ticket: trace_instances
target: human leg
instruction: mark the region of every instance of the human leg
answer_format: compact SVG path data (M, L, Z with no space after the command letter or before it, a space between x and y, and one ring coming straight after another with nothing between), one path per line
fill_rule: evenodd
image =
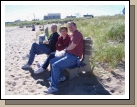
M45 54L43 53L48 54L50 53L50 48L46 46L43 44L41 44L33 43L31 47L31 49L29 55L29 59L27 63L27 65L26 63L23 67L22 65L22 69L30 68L30 64L31 66L34 60L35 55L37 54L37 55L41 54Z
M52 67L51 78L52 76L51 81L51 87L56 87L57 89L58 85L58 80L60 77L61 73L61 69L67 68L72 66L76 64L77 62L77 57L71 54L68 54L67 52L66 56L58 60L54 59L53 59L49 62L53 63L51 62L55 61L52 65Z
M41 54L45 54L43 53L48 54L50 53L50 48L44 45L45 44L40 44L34 43L33 44L30 51L30 56L28 62L29 66L30 65L33 63L35 55L37 54L37 55Z
M48 65L49 65L49 61L55 57L55 52L54 52L52 53L51 53L45 61L42 67L43 69L47 69Z

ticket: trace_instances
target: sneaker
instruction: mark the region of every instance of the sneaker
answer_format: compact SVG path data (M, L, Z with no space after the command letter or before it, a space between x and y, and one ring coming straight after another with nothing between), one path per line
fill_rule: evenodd
M66 77L64 75L63 77L59 78L58 82L62 82L66 80Z
M54 87L50 87L43 92L50 94L58 91L58 89Z
M29 58L29 54L27 54L27 55L22 57L23 59L24 60Z
M22 65L22 69L28 69L32 67L28 64L27 64L23 66Z
M46 80L51 81L51 77L50 77Z
M39 69L33 72L36 74L38 74L44 72L44 70L41 66L40 68L37 68Z
M40 68L41 67L40 63L37 63L37 67Z
M37 67L39 68L43 66L44 64L37 63Z

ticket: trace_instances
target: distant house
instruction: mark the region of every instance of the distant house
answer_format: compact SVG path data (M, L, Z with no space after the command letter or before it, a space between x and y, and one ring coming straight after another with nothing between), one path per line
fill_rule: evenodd
M16 20L13 22L21 22L21 20Z
M69 16L66 16L66 18L76 18L76 16L71 16L73 15Z
M48 20L48 16L44 16L44 20Z
M90 15L86 14L88 15L83 15L83 17L89 17L94 18L94 16L92 15Z
M50 13L46 16L44 16L44 20L55 19L61 19L61 14L59 13Z
M122 11L124 15L125 13L125 6L123 10Z
M13 22L5 22L5 24L11 24L15 22Z

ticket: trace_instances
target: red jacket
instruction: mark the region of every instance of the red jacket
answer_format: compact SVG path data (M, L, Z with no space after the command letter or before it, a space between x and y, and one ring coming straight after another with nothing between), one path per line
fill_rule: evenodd
M64 40L62 36L59 36L58 40L56 44L56 50L60 51L66 48L69 44L70 40L70 36L68 34Z

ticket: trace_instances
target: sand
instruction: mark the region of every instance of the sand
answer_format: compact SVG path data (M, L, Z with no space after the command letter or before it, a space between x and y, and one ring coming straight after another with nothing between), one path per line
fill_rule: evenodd
M38 30L38 26L36 26L36 31L31 31L31 28L25 28L27 27L22 28L14 27L6 27L5 30L6 33L5 38L5 86L5 94L8 95L48 95L43 92L46 88L50 87L49 86L49 82L47 80L48 77L50 72L48 71L38 75L36 75L32 72L37 69L36 63L37 65L37 62L44 62L47 56L46 54L40 55L36 55L35 59L32 65L32 69L28 70L24 70L20 68L28 61L22 59L22 56L28 54L32 43L37 42L36 33L39 29ZM59 91L55 93L51 94L52 95L124 95L125 93L125 66L124 61L115 68L115 69L111 70L107 64L99 63L97 63L95 68L94 71L94 76L90 73L82 73L78 75L77 76L77 77L71 80L67 80L63 82L59 83Z

